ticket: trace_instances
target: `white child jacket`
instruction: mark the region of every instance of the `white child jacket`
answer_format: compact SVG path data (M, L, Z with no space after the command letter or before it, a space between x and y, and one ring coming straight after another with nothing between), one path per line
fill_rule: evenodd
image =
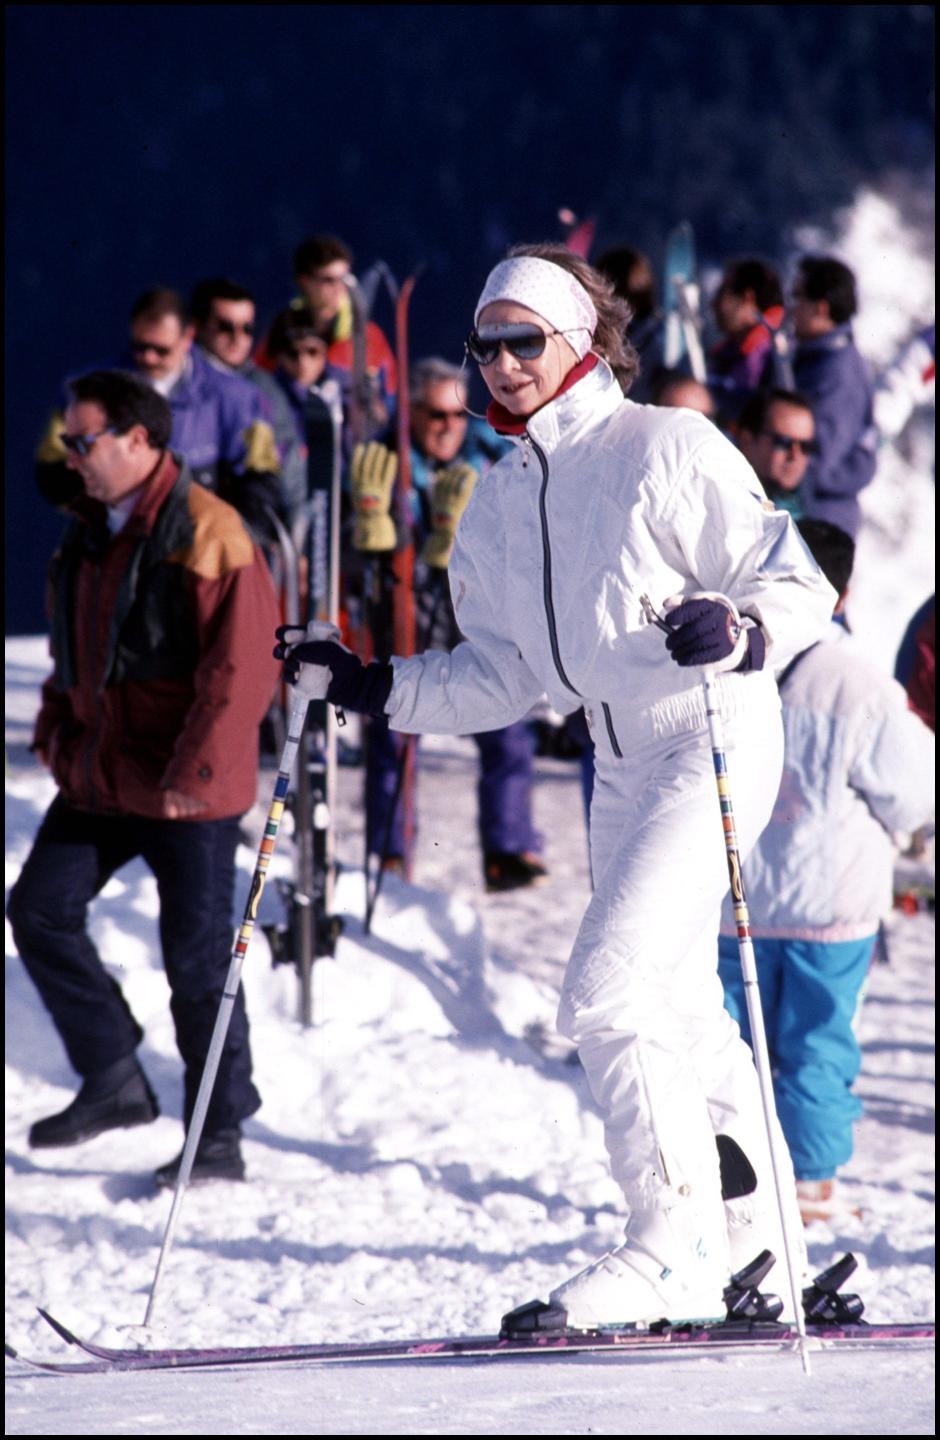
M823 643L810 648L781 679L785 749L783 776L773 815L743 869L752 932L755 936L829 943L863 939L875 933L891 906L896 832L909 832L933 823L935 812L935 742L933 733L908 707L904 688L872 664L859 641L832 623ZM722 934L735 935L734 917L727 900L722 914Z
M775 510L743 456L710 422L694 412L637 405L625 398L603 362L531 417L515 448L480 479L459 525L449 576L457 621L465 640L452 651L394 660L394 682L386 709L392 727L401 731L470 734L502 727L522 717L545 694L561 714L585 706L599 766L629 758L629 748L705 725L701 672L676 665L665 648L665 635L646 618L641 596L659 609L667 597L699 591L720 591L761 624L769 644L764 672L719 677L726 719L739 712L749 687L773 690L772 673L824 632L836 598L786 514Z

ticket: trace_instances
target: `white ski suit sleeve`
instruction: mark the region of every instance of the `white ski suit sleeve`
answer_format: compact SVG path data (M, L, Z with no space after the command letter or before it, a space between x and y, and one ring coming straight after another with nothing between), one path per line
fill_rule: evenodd
M767 667L778 670L806 646L809 624L811 639L826 630L837 597L823 577L799 533L785 512L775 509L770 501L753 502L759 492L755 475L741 453L718 433L694 450L687 475L681 477L663 508L663 519L676 540L691 576L706 589L719 589L733 599L740 612L759 620L767 643Z
M450 561L452 588L461 594L460 627L464 640L449 653L431 651L406 659L392 657L396 683L387 709L393 729L409 733L472 734L502 728L522 718L543 695L543 688L524 660L514 640L495 631L493 610L483 602L480 576L471 558L464 552Z

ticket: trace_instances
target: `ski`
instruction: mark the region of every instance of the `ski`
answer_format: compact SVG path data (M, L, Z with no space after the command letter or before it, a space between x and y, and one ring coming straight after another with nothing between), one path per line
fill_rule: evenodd
M692 378L704 383L706 376L706 363L701 341L701 322L693 230L689 222L682 222L671 231L667 238L664 269L663 306L664 314L664 339L663 362L667 370L687 367Z
M400 540L393 562L395 583L392 593L394 649L397 656L408 657L414 654L416 646L416 619L414 585L414 523L412 509L411 419L409 352L409 312L412 294L418 277L415 272L404 280L395 299L395 344L399 386L396 420L398 471L395 493L396 518ZM401 739L403 768L400 800L404 846L404 876L411 882L415 833L415 796L416 738L404 735Z
M568 207L562 207L558 212L558 218L565 230L564 243L570 251L588 261L597 226L596 218L581 219Z
M336 755L335 716L325 702L311 702L307 710L296 775L287 801L294 823L296 870L293 879L276 882L286 910L286 923L265 926L274 964L289 963L296 968L300 982L299 1019L306 1028L312 1024L312 970L317 957L332 955L343 924L332 912L335 865L332 834ZM339 624L339 537L342 451L342 403L339 382L328 376L312 387L307 394L304 413L307 483L307 499L296 515L290 533L277 523L284 594L285 623L302 628L312 619Z
M800 1341L796 1327L778 1322L745 1320L657 1327L646 1330L616 1329L560 1332L511 1337L496 1335L334 1343L164 1349L111 1348L82 1340L48 1312L38 1311L64 1341L84 1352L90 1359L74 1363L33 1359L6 1345L7 1356L34 1367L60 1373L103 1373L115 1371L186 1369L293 1363L337 1363L475 1359L493 1361L512 1357L606 1353L626 1357L659 1356L701 1349L711 1352L756 1348L762 1351L795 1350ZM926 1348L934 1342L934 1324L859 1324L810 1326L809 1342L814 1349Z
M393 654L406 657L414 654L416 646L416 616L414 586L414 520L412 509L410 381L409 368L409 309L419 270L411 274L399 285L387 267L383 267L383 277L394 308L396 365L398 381L395 433L397 469L392 502L397 542L395 550L369 557L367 592L373 596L366 609L374 656L385 661ZM369 935L395 821L400 815L401 831L401 856L405 880L411 881L415 832L414 794L416 759L416 737L402 735L398 741L399 765L384 836L367 836L364 932ZM369 857L371 848L376 847L378 863L374 876L370 873Z
M312 967L318 957L332 956L343 922L332 913L335 867L332 825L335 808L336 758L336 713L325 701L309 704L297 792L301 890L294 898L299 929L300 1017L302 1025L312 1025ZM342 402L338 383L329 377L308 392L305 410L305 431L307 450L308 494L306 534L307 587L306 619L339 624L339 543L342 460Z

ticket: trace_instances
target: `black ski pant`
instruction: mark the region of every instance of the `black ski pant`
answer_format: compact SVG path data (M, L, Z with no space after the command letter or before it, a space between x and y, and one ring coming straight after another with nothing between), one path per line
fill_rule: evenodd
M159 931L178 1048L184 1063L184 1109L187 1125L193 1109L230 962L234 936L232 917L238 818L195 821L103 816L77 811L58 797L49 809L7 905L16 947L63 1041L72 1066L83 1079L132 1054L144 1036L114 978L107 972L87 931L87 908L115 872L135 858L142 858L156 878L160 903ZM206 1120L205 1133L234 1127L262 1103L252 1082L248 1024L243 994L239 989Z

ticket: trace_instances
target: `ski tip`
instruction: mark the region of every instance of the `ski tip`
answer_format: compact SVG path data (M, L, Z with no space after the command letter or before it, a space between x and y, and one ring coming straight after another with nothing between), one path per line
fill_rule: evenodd
M20 1358L17 1351L9 1343L5 1341L5 1356L10 1359L17 1360Z
M47 1311L41 1307L37 1307L38 1313L51 1327L63 1339L69 1344L77 1344L77 1337L60 1322Z

